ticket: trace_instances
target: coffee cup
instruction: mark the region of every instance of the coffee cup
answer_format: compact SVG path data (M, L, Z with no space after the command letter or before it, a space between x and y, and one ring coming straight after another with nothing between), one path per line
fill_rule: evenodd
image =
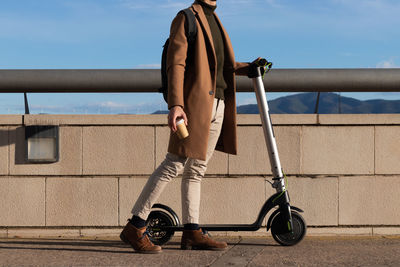
M183 139L189 136L189 134L186 127L184 119L180 119L176 121L177 130L176 132L179 138L182 139Z

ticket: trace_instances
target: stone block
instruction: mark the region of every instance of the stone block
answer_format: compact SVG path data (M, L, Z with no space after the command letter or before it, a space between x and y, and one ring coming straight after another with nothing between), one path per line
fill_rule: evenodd
M45 178L30 178L14 177L10 178L0 178L0 196L1 200L0 211L0 226L45 226Z
M300 213L304 218L308 226L329 226L338 225L338 178L309 178L289 177L287 187L292 205L304 210L304 213Z
M165 127L160 126L156 126L156 142L155 146L156 146L155 160L155 164L154 168L157 168L165 158L166 155L168 150L168 146L170 133L169 127L163 126Z
M393 176L371 176L367 177L339 177L339 225L400 225L400 199L398 196L398 192L400 192L400 181L399 177Z
M86 178L58 177L56 178L47 178L46 203L46 226L118 226L118 178Z
M81 126L100 125L125 125L166 125L167 123L166 115L142 115L124 114L102 115L93 115L95 114L85 115L80 114L78 115L67 115L63 114L59 115L50 114L52 115L45 114L24 115L24 121L25 125L77 125ZM0 116L0 125L3 124L1 118ZM22 124L22 118L20 124Z
M375 169L376 174L400 174L400 126L377 126L375 134Z
M304 126L302 134L302 174L347 174L351 175L370 174L374 174L374 127L364 126L355 127L345 126L342 127L338 126L331 127L323 126Z
M250 175L271 174L271 168L262 126L249 126L247 127L238 127L238 155L235 156L229 155L229 174L234 175L238 174L245 175ZM282 167L286 174L298 174L300 171L300 151L301 129L300 127L295 127L279 126L274 128L278 150Z
M19 228L17 229L9 229L8 234L8 238L67 238L65 237L72 238L76 238L80 236L80 234L79 229L46 229L24 228Z
M0 117L0 125L22 125L22 115L17 115L1 114Z
M286 175L287 174L300 174L301 145L301 127L291 126L279 126L274 128L280 158L282 167Z
M119 199L120 207L120 225L123 226L126 224L128 218L132 217L131 211L135 203L148 179L148 177L132 177L130 178L120 178L120 184L119 182L120 190L120 195ZM170 207L177 213L181 220L181 180L180 176L174 179L167 185L159 198L155 203L161 203Z
M201 193L200 223L207 224L239 224L243 223L248 224L253 223L256 219L266 199L265 186L265 179L262 177L226 178L217 178L211 177L203 179Z
M260 126L249 126L245 127L238 127L237 131L238 135L238 155L229 155L229 175L242 174L246 175L259 174L271 174L270 167L267 150L265 144L262 127Z
M400 124L400 117L396 114L318 114L318 120L319 124L324 125L377 125Z
M400 235L400 227L373 227L373 235Z
M319 227L310 227L308 228L307 229L307 236L354 236L361 235L363 236L368 235L368 236L372 235L372 227Z
M122 230L122 228L115 228L107 229L109 228L104 229L100 228L84 228L80 230L80 235L83 237L90 237L101 238L118 237L119 239L119 236Z
M9 166L9 131L8 127L0 127L0 175L8 175L9 173L8 164Z
M6 228L2 229L0 227L0 238L7 238L8 234L7 229Z
M272 114L271 116L271 120L273 125L308 125L317 124L318 122L318 116L315 114Z
M115 175L149 174L154 170L154 127L112 126L96 127L83 127L83 174L88 175Z
M213 155L209 161L207 168L206 175L228 175L228 154L220 151L214 151Z
M30 164L25 162L25 131L23 127L13 128L15 127L10 127L10 174L15 175L80 175L82 172L82 129L79 127L59 127L59 161L54 163L36 164Z
M273 125L302 125L317 124L317 115L313 114L271 114L271 120ZM261 125L261 120L259 114L239 114L237 117L237 124L243 126L257 125Z
M123 226L127 223L127 219L132 217L131 211L145 184L148 178L142 177L143 178L135 177L131 177L129 178L119 178L119 225Z

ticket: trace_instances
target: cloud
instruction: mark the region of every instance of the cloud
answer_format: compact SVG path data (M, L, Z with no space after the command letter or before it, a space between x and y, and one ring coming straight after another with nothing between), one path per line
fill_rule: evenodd
M376 66L378 68L399 68L400 66L396 65L393 58L379 62Z
M114 102L110 101L105 101L107 102L102 102L93 104L94 106L98 106L104 108L112 108L110 109L117 108L124 108L129 107L129 105L121 103Z
M238 97L237 100L237 105L239 106L243 105L256 104L257 102L255 95L251 93L250 94L244 93L240 93L244 96L242 97Z

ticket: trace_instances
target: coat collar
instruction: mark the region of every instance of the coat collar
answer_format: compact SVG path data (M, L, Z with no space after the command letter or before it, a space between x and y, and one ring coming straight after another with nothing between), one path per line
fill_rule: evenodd
M206 16L201 5L194 2L192 6L193 9L195 13L198 17L199 22L203 28L205 32L213 52L214 60L215 64L217 60L216 54L215 56L214 42L212 36L210 27L208 24ZM229 66L227 67L233 67L235 63L235 56L233 52L231 40L230 41L229 36L221 22L218 17L214 11L215 20L216 18L217 22L221 28L221 30L225 43L225 55L227 55L229 59L228 62L229 62Z
M216 57L213 39L212 37L211 30L208 23L207 19L201 6L201 5L195 2L192 6L193 9L198 16L199 23L200 23L205 32L208 39L213 52L214 59L216 62Z
M199 22L203 28L209 41L211 47L213 52L214 60L216 63L216 57L212 35L208 22L201 5L195 2L196 3L193 3L192 7L196 15L198 16ZM235 60L232 47L231 42L227 33L225 29L221 23L218 17L214 11L214 15L218 24L219 24L225 43L225 55L228 55L229 59L229 64L233 66Z

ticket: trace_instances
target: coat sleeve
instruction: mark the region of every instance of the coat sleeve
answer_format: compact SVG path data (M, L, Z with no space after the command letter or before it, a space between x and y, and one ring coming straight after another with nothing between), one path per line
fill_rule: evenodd
M168 88L168 107L169 109L177 105L184 107L184 78L186 63L188 44L185 32L185 22L186 18L184 14L180 12L174 19L171 25L169 40L169 44L167 54L167 66Z
M235 62L235 68L234 66L235 70L234 71L236 75L242 76L246 76L248 74L249 68L250 63L239 62Z

